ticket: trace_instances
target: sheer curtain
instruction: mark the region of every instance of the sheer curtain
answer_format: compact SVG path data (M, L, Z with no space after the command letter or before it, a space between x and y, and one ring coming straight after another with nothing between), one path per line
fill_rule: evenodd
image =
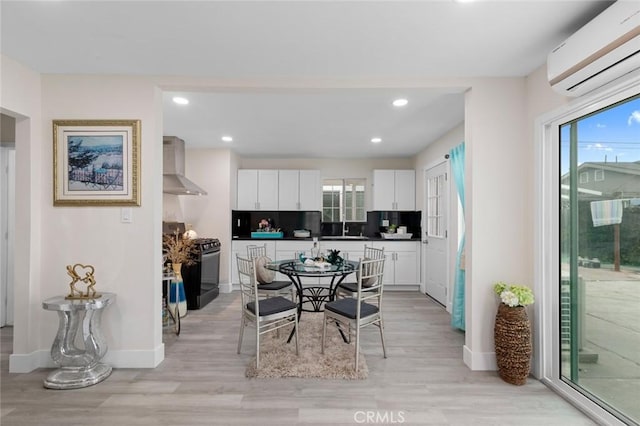
M464 257L465 239L465 235L464 226L461 226L462 231L459 237L459 245L457 253L455 278L451 322L452 326L461 330L465 330L465 261ZM452 171L456 184L459 199L462 210L462 216L464 216L465 202L465 147L464 142L450 150L450 162Z

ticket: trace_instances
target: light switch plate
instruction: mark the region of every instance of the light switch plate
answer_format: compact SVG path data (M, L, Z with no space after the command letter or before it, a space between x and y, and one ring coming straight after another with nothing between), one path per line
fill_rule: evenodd
M123 207L121 210L121 222L124 223L132 223L133 221L132 212L132 208L128 207Z
M389 226L389 220L382 220L382 226L387 227Z

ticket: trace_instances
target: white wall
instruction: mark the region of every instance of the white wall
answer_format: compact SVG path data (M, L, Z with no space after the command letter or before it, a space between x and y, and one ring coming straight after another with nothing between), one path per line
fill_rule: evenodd
M164 352L162 341L160 276L161 196L161 120L162 112L161 92L148 80L137 78L93 76L40 76L4 57L2 63L2 108L20 113L31 118L16 122L16 148L17 192L25 195L16 200L16 228L20 237L16 242L16 275L21 281L16 287L15 306L14 351L10 359L10 372L29 371L37 367L52 366L49 353L57 328L57 314L42 309L42 301L50 297L67 294L69 281L64 265L88 262L96 267L97 291L117 293L117 302L104 311L103 330L109 346L105 361L116 367L153 367L163 360ZM120 207L53 207L52 119L142 119L141 152L141 207L133 208L133 224L120 224Z
M15 276L19 278L20 285L15 286L14 299L14 354L28 354L40 348L40 323L33 320L41 311L40 273L41 269L40 255L41 213L40 209L41 194L53 187L50 183L46 188L41 185L40 178L42 174L42 152L39 146L42 142L41 95L41 79L38 74L7 57L0 55L0 104L1 112L16 118L15 136L16 148L16 193L21 195L16 197L15 210L15 220L16 234L21 236L15 240L14 266ZM30 371L39 365L31 358L17 359L12 355L10 359L10 371Z
M162 220L169 222L184 222L183 205L182 207L181 198L182 196L171 194L167 194L163 193L163 199Z
M465 186L471 196L466 199L465 210L467 235L466 266L466 317L465 362L473 369L495 369L495 358L493 340L493 325L498 301L492 290L493 283L501 280L531 285L532 260L524 255L532 242L524 230L533 225L526 223L528 199L532 196L529 186L529 175L533 173L533 162L529 154L531 125L526 122L526 87L524 78L501 78L497 79L485 79L472 87L466 96L465 129L467 170Z
M133 207L133 223L120 223L121 207L53 207L51 193L44 190L40 203L43 219L41 242L43 248L42 265L48 276L41 284L43 299L62 294L67 290L68 279L64 265L79 263L95 265L98 291L117 293L117 302L103 313L103 329L109 344L109 352L105 359L117 367L153 367L163 359L161 314L161 179L162 169L161 93L149 80L138 78L95 76L48 76L43 76L42 112L43 138L40 148L43 152L41 184L43 188L52 188L52 147L51 123L53 119L141 119L141 207ZM40 347L47 347L56 331L51 312L42 312L38 322L44 324Z
M226 283L230 281L228 267L231 250L231 179L231 151L227 149L187 149L186 154L186 175L194 182L205 190L209 194L205 196L180 196L184 209L184 222L192 224L200 237L217 238L222 242L220 264L220 283Z

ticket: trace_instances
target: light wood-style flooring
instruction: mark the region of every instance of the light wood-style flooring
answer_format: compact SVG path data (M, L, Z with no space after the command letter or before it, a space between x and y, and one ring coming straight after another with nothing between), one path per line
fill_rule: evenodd
M567 402L533 378L521 387L506 384L493 372L471 372L462 361L463 333L451 330L449 316L444 309L426 297L415 292L386 292L384 308L388 358L383 360L378 331L374 326L364 330L362 349L370 369L369 379L360 381L301 379L246 379L244 373L246 364L253 355L250 333L246 333L242 355L235 354L239 325L239 294L222 294L201 311L191 311L182 321L182 334L178 337L165 330L165 360L156 369L116 369L107 380L89 388L65 391L44 389L42 383L51 370L41 369L28 374L8 374L8 357L12 350L12 327L1 328L1 426L56 425L124 426L149 425L307 425L336 424L519 425L588 425L595 424Z

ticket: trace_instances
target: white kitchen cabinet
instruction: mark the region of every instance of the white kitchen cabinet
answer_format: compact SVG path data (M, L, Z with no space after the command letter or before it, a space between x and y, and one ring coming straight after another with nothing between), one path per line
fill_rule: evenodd
M390 210L415 211L415 170L373 170L373 210L380 211Z
M389 286L400 285L419 285L420 281L420 245L418 241L389 242L390 241L377 241L372 245L376 248L385 248L385 257L384 284Z
M268 170L238 169L237 199L237 210L278 210L278 170Z
M294 210L317 211L321 211L321 183L319 170L279 170L278 210Z
M258 239L254 240L250 240L232 241L231 252L230 270L231 284L239 284L239 279L236 256L238 255L243 258L247 258L247 246L252 245L266 245L267 256L272 259L275 259L276 251L275 247L277 242L273 241L266 241Z

